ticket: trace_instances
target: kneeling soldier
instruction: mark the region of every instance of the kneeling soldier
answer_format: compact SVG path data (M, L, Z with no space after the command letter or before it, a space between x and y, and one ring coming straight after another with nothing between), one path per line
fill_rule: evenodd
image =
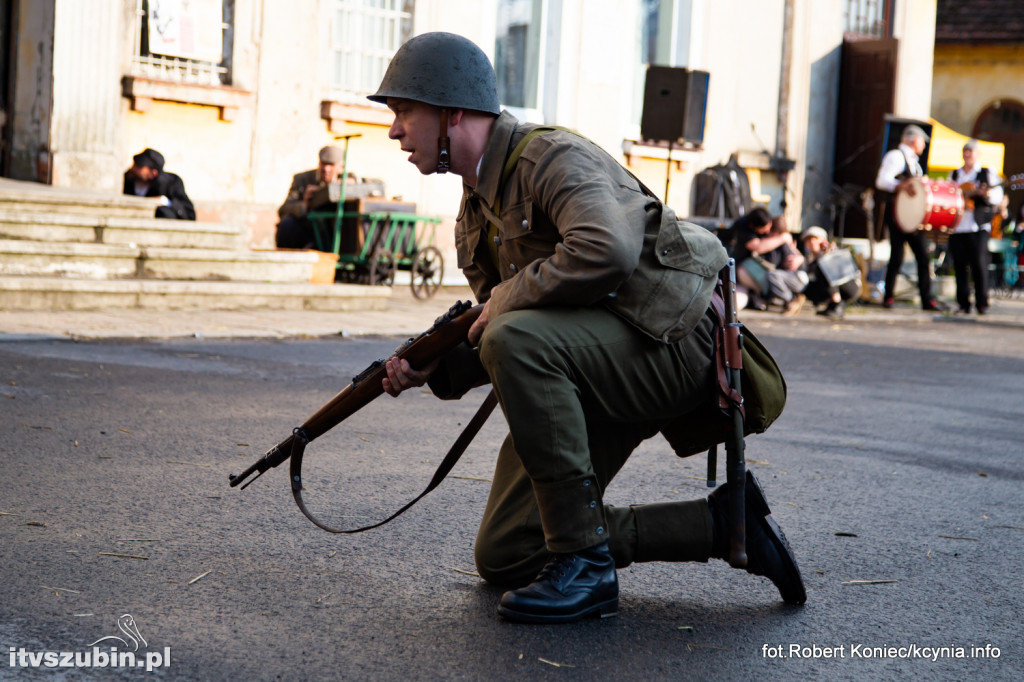
M383 389L392 395L425 383L441 398L458 398L472 387L491 382L511 430L500 451L474 554L481 577L512 589L502 596L499 613L512 621L565 623L594 615L614 615L618 601L616 569L637 561L705 561L727 556L727 489L719 488L707 499L620 508L602 504L604 490L635 448L671 421L708 403L712 390L710 301L718 274L728 258L715 235L684 222L600 147L568 131L536 128L499 109L494 70L483 52L469 40L449 33L427 33L411 39L398 50L372 100L386 103L396 116L389 132L422 174L452 172L463 178L464 194L455 233L458 262L484 309L469 333L479 352L459 351L426 368L411 368L406 361L390 360ZM807 598L795 560L753 477L748 475L746 490L748 571L773 581L787 603L800 604Z

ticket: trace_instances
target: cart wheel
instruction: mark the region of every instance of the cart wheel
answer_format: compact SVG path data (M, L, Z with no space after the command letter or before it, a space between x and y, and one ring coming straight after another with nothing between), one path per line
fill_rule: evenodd
M335 282L342 283L357 283L357 274L354 269L348 268L343 268L341 269L337 269L335 275Z
M415 297L421 299L427 299L433 296L440 287L443 275L443 258L441 253L435 246L427 246L418 251L414 259L411 270L411 288Z
M380 249L370 263L369 284L376 285L393 286L395 275L395 259L392 253L385 249Z

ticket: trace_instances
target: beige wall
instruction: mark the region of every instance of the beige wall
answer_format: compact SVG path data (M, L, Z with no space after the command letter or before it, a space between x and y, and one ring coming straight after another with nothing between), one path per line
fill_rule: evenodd
M976 46L938 45L935 50L933 87L931 102L931 114L939 121L962 134L970 136L978 116L988 107L998 101L1011 99L1024 103L1024 46Z
M936 0L903 0L895 3L895 12L893 34L898 40L897 67L894 112L897 116L926 120L930 114L932 81L932 59L935 41Z

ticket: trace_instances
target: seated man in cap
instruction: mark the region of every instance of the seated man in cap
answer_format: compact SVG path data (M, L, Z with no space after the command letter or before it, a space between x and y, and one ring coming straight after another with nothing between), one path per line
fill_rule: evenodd
M804 268L808 275L809 280L804 292L808 299L816 306L826 306L816 312L832 319L841 319L844 315L846 303L857 298L860 292L860 282L854 259L848 252L842 257L846 262L843 267L831 262L834 258L838 260L843 253L830 239L826 230L818 226L813 226L808 228L799 236L806 259Z
M155 217L172 219L195 220L195 211L192 203L186 193L182 179L178 175L163 171L164 157L155 150L148 148L133 157L133 166L124 173L123 194L147 197L160 197L163 204L156 208Z
M329 202L326 191L322 191L331 183L338 181L344 170L344 150L335 146L325 146L319 152L319 164L317 168L294 175L286 200L278 210L280 221L277 226L276 241L277 248L314 248L316 244L314 233L314 226L307 216L308 212L324 208ZM349 173L348 182L355 182L355 177Z

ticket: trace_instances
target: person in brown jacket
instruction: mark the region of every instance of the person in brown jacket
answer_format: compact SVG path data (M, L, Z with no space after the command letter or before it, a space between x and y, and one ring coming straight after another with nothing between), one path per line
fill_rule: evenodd
M306 216L312 210L316 210L319 206L311 205L318 190L324 188L330 183L338 181L344 170L344 152L340 147L328 145L322 148L318 153L319 162L317 168L294 175L285 202L277 209L280 220L277 227L276 244L277 248L293 248L298 249L315 248L316 242L313 223Z

